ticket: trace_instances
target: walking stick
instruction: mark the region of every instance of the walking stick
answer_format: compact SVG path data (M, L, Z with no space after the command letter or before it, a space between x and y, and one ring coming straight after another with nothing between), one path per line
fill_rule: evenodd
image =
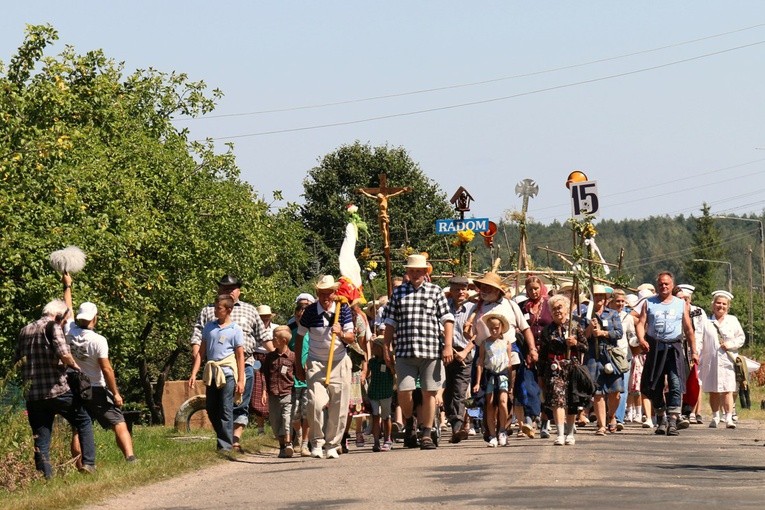
M335 333L336 332L332 331L330 341L329 353L327 365L326 369L325 386L329 386L333 362L334 353L335 345ZM347 303L347 299L343 297L339 297L335 299L336 306L333 323L331 324L333 325L338 323L340 312L343 304Z

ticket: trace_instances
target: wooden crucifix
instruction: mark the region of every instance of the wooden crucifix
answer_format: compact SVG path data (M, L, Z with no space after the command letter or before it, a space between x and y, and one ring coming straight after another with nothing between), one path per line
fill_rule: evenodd
M390 234L389 230L390 218L388 211L388 199L402 194L411 191L411 187L388 187L386 174L382 172L379 176L379 186L376 188L358 188L357 192L369 198L376 200L378 205L378 215L379 225L383 238L383 244L386 267L387 289L389 297L392 293L392 281L390 251Z

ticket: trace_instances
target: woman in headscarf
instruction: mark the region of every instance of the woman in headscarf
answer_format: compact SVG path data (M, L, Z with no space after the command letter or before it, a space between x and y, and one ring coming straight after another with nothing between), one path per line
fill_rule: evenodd
M701 350L700 371L703 391L709 394L709 399L713 414L709 427L716 428L721 420L721 411L724 412L725 423L727 428L737 428L732 418L733 404L733 393L738 389L735 374L735 361L738 349L744 345L745 335L738 319L734 316L728 314L733 295L726 291L718 290L713 293L712 312L712 318L704 325L703 346Z
M526 301L522 303L521 308L528 323L535 341L535 345L539 350L543 330L553 321L548 303L548 290L545 285L539 277L532 275L525 280ZM545 401L546 406L541 409L541 422L540 438L549 438L549 422L551 410ZM534 414L528 409L524 409L525 414Z

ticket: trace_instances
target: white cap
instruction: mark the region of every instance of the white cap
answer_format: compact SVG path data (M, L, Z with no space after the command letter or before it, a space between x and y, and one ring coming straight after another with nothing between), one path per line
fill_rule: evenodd
M729 300L729 301L733 299L734 297L730 292L723 290L717 290L712 293L712 297L713 299L719 296L725 297L725 298Z
M303 293L299 294L296 298L295 301L296 304L300 302L301 301L307 301L314 304L315 300L314 296L309 293Z
M688 295L692 295L695 290L695 286L688 284L681 284L677 286L677 287L683 290L684 293Z
M84 320L91 321L96 316L98 312L97 307L94 303L90 302L84 302L79 306L78 312L76 316L76 320Z

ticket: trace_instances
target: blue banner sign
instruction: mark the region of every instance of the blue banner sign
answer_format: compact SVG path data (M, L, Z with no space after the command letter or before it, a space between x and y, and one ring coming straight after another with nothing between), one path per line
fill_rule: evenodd
M458 219L439 219L435 221L436 233L444 235L455 234L459 231L464 230L471 230L476 233L489 231L489 218L471 218L462 220Z

